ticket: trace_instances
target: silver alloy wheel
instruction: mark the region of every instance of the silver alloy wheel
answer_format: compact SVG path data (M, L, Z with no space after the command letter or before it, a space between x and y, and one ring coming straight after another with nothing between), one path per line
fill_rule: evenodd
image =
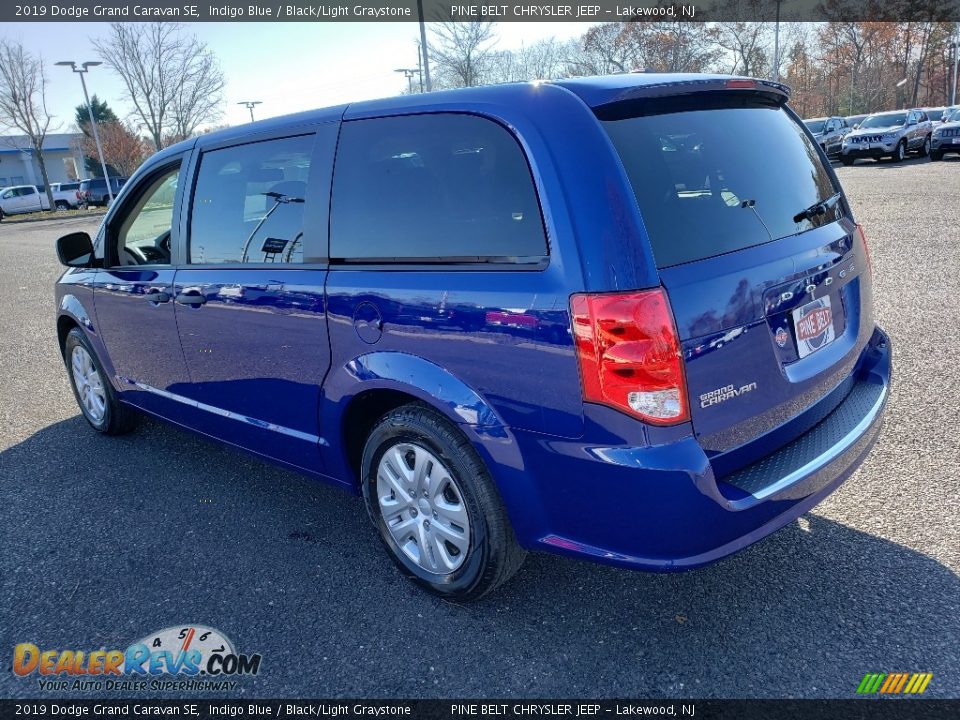
M470 544L470 521L462 493L449 471L435 455L421 446L407 442L401 442L387 449L378 464L376 491L382 516L388 530L402 553L426 572L439 575L446 575L455 571L464 563Z
M905 142L900 142L897 147L897 151L896 158L898 161L902 161L905 157Z
M83 409L89 418L94 424L98 425L103 421L106 411L106 393L102 381L91 356L83 346L78 345L73 348L71 355L71 362L72 374Z
M924 142L923 151L923 155L925 156L929 155L931 145L931 141L929 135Z

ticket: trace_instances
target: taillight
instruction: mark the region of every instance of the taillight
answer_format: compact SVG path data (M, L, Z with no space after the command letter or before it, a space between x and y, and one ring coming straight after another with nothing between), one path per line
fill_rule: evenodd
M690 419L680 346L668 301L662 289L621 293L572 295L571 310L574 335L581 372L584 400L608 405L648 422L661 425L678 423Z
M868 269L872 277L873 273L872 264L872 259L870 253L869 246L862 226L857 223L856 228L863 245L867 261Z
M728 89L756 89L757 86L755 80L741 79L735 79L731 80L727 80L724 86Z

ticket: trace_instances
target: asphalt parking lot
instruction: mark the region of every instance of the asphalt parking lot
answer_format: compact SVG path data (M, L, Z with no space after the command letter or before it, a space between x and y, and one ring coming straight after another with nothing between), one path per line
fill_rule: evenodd
M358 499L151 420L121 439L101 437L87 427L74 403L56 347L52 285L60 272L51 241L70 230L95 228L96 223L80 218L0 227L0 697L39 697L37 681L12 675L12 647L21 642L62 649L123 648L154 630L194 622L219 629L243 652L263 655L260 676L239 680L232 697L851 697L866 672L933 672L926 697L960 697L960 410L960 157L941 162L863 163L837 170L871 244L878 320L894 338L895 381L882 438L860 471L816 511L746 551L703 570L677 575L642 574L532 554L518 576L498 593L474 605L457 606L429 597L402 579L379 546Z

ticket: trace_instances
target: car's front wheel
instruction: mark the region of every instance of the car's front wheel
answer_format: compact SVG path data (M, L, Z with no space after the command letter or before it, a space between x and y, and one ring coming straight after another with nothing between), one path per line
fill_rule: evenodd
M891 157L891 160L896 163L897 162L901 162L905 159L906 153L906 141L901 140L898 144L894 152Z
M843 155L841 155L841 163L845 166L850 166L854 164L854 158Z
M943 153L939 151L931 150L930 155L932 161L940 161L943 157Z
M426 405L409 404L388 413L375 426L367 439L362 460L362 486L366 509L392 559L409 578L438 595L457 600L474 600L498 588L516 572L526 555L517 542L496 487L477 452L456 426Z
M96 430L105 434L116 435L130 431L135 426L136 416L131 409L120 404L101 364L85 335L79 328L74 328L68 333L64 345L64 358L73 392L82 413L89 424Z

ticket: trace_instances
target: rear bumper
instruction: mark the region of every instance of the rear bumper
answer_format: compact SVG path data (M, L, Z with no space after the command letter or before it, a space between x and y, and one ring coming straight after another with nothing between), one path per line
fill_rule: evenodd
M629 568L659 571L683 570L707 564L746 547L796 519L836 489L859 467L879 435L890 383L890 345L887 336L878 328L861 354L846 398L817 425L779 450L719 480L698 443L690 436L664 445L636 448L547 439L531 434L517 434L532 487L526 487L532 504L512 513L522 543L530 547ZM506 492L508 508L516 511L516 492Z

